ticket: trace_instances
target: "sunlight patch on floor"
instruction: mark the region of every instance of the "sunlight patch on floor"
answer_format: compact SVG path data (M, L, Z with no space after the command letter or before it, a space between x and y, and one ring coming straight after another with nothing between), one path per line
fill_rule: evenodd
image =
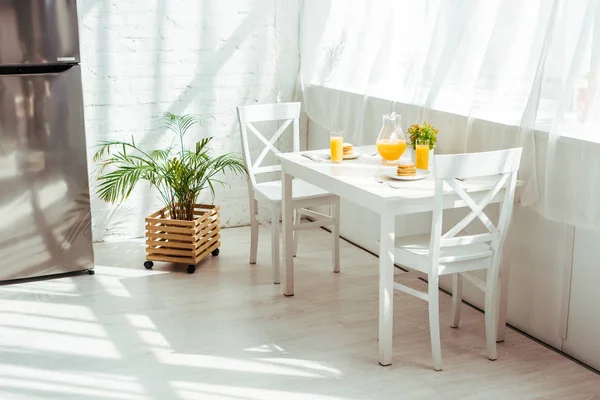
M129 268L113 267L101 265L96 265L95 270L98 276L109 276L117 278L134 278L145 277L155 275L168 274L170 271L164 271L146 270L142 268L137 269Z
M104 328L99 324L94 322L59 319L48 317L24 314L4 313L0 313L0 327L25 328L40 332L50 332L67 334L71 335L92 337L99 338L106 338L107 334Z
M333 368L321 363L315 361L302 359L280 358L260 358L259 361L265 362L298 368L325 373L331 377L340 378L344 376L343 372L337 369Z
M120 280L130 278L134 278L147 277L153 275L158 275L167 274L168 272L139 269L124 268L104 266L96 266L95 268L96 274L95 279L109 295L121 297L133 297L122 281Z
M275 344L271 343L255 347L247 348L243 350L249 352L266 353L286 353L286 351L280 347Z
M149 329L156 330L157 328L151 318L146 315L138 314L127 314L126 317L131 326L138 328L145 329Z
M303 369L292 367L280 366L255 360L240 359L207 355L185 354L156 351L156 355L159 362L169 365L173 365L197 368L212 369L241 372L247 372L259 374L267 374L283 376L288 376L323 379L331 378L330 374L322 374L318 372L311 372Z
M118 359L122 358L120 354L113 343L107 339L84 337L72 334L58 333L48 331L41 327L37 330L32 330L28 328L17 328L0 325L0 346L11 347L45 352L50 353L81 356L85 357L107 359Z
M170 349L171 346L167 339L160 333L151 318L145 315L137 314L127 314L126 318L131 326L136 329L136 333L143 343L153 347Z
M198 400L196 399L209 400L238 400L242 399L247 400L304 400L308 399L313 400L345 400L353 398L333 396L321 395L311 392L311 386L308 382L305 388L306 392L301 393L297 392L263 389L252 388L240 386L220 385L215 385L200 383L196 383L177 381L170 381L171 386L174 388L181 399Z
M22 298L34 300L44 300L52 296L61 296L74 297L80 295L79 290L71 278L62 278L54 280L48 280L28 282L12 285L0 286L0 293L16 293L23 294Z
M0 300L0 313L8 312L11 313L36 315L48 317L69 319L77 321L97 321L97 318L89 307L76 305L55 303L40 301L17 300L7 299Z
M97 322L93 313L88 307L39 301L3 300L0 304L0 346L10 349L33 351L43 351L52 354L64 354L103 359L119 359L121 356L113 343L109 340L103 326Z
M104 399L141 400L149 398L144 393L144 387L133 378L107 374L101 376L79 372L67 372L10 365L0 364L0 389L12 394L17 393L21 390L29 393L36 392L46 397L50 394L69 396L94 397Z
M119 277L98 275L96 278L96 282L103 288L106 293L113 296L124 297L132 297L128 289L124 286Z

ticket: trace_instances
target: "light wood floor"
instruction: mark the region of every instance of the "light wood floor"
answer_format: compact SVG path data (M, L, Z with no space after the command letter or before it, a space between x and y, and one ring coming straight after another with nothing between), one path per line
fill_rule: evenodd
M384 368L377 364L377 258L349 244L342 244L342 274L331 273L328 233L314 230L301 238L296 274L296 297L283 298L280 287L271 283L269 235L262 231L258 264L251 267L248 263L249 228L225 229L220 257L204 261L194 275L188 275L183 268L165 264L155 266L154 271L143 270L144 248L142 240L96 245L97 274L0 287L0 399L239 399L490 399L600 399L600 377L582 367L511 330L505 343L499 345L499 359L492 363L485 356L482 314L465 306L460 330L450 329L450 297L441 295L443 372L433 372L431 365L426 303L404 294L395 297L394 365Z

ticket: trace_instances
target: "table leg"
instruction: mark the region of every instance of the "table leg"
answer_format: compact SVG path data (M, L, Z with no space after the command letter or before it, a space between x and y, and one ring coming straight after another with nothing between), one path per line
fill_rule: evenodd
M508 256L507 254L504 254L502 258L502 263L500 268L499 291L499 305L497 329L497 333L496 342L503 342L505 339L505 334L507 318L508 294L509 267Z
M381 216L380 239L379 258L379 363L383 366L391 365L392 361L393 312L394 288L394 252L395 230L395 216L382 213Z
M333 225L332 230L333 251L332 252L333 270L336 274L340 272L340 209L340 200L338 197L336 203L332 207L332 212L331 214L335 220L335 224Z
M283 278L284 284L284 296L294 296L294 277L293 254L293 213L292 190L292 176L286 173L284 166L282 169L282 212L283 234L283 246L284 274Z

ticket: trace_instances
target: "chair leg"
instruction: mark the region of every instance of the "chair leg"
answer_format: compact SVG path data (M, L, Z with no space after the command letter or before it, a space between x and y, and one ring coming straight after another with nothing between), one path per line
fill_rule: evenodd
M439 311L439 277L429 274L428 279L428 290L429 312L430 331L434 370L438 371L442 371L441 341L440 336Z
M493 267L488 270L486 283L485 300L485 320L486 342L486 351L487 355L490 360L496 360L497 358L496 338L497 332L497 316L498 306L497 302L498 298L498 268L493 268Z
M279 240L279 208L275 206L270 207L272 211L271 220L271 240L272 260L273 284L279 284L281 275L280 270Z
M256 201L252 201L253 205L252 205L250 210L251 230L251 240L250 257L250 261L249 259L250 264L256 264L257 260L257 250L259 235L259 223L257 219L257 215L258 205Z
M497 342L502 342L505 340L505 336L507 319L508 295L509 275L509 265L507 257L503 256L502 259L499 280L498 304L499 302L498 317L497 336L496 338Z
M452 314L453 322L451 326L453 328L458 328L460 320L461 315L462 293L463 281L463 277L459 273L455 273L452 277L453 282L452 301Z
M297 252L299 236L299 231L295 230L293 234L293 257L297 257ZM294 213L294 218L293 222L294 226L302 221L301 220L301 215L299 210L295 210Z
M340 272L340 202L338 197L336 202L331 206L332 214L334 221L332 232L332 242L333 240L332 248L333 270L336 274Z

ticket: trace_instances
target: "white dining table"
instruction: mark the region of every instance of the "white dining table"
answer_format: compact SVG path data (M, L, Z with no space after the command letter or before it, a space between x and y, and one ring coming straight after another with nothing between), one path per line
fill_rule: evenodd
M283 274L283 291L285 296L294 296L293 226L292 178L301 179L379 214L380 218L379 269L379 363L384 366L391 365L392 359L393 308L394 282L394 247L396 234L395 227L396 216L429 211L433 210L434 190L433 173L421 180L411 181L400 181L388 179L384 175L396 172L396 166L383 165L381 158L375 152L375 146L356 147L361 156L353 160L345 160L341 163L331 163L327 158L328 150L317 150L308 152L283 153L279 154L282 168L282 196L283 248L284 265ZM480 201L493 185L496 180L483 178L463 181L461 185L476 202ZM459 208L467 205L447 186L448 193L444 198L444 209ZM505 318L506 290L501 290L499 326L499 340L504 337L503 329ZM502 190L490 203L498 203L502 198ZM305 157L303 153L307 154L318 161ZM403 156L401 162L411 162Z

